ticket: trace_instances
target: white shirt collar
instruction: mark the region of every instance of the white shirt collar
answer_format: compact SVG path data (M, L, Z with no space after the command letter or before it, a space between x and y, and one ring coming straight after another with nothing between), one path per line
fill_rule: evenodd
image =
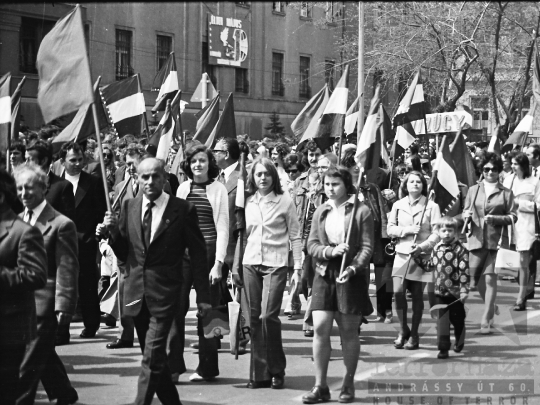
M254 202L258 204L263 201L272 202L277 202L279 199L278 195L273 191L268 194L265 196L263 196L257 191L254 196Z
M225 180L225 181L229 181L228 180L233 171L237 168L238 164L238 161L225 168L226 169L222 169L222 173L224 174Z
M67 171L63 174L65 174L65 179L66 179L72 182L75 181L79 181L81 173L80 175L80 173L77 175L71 175L67 173Z
M37 219L41 214L47 203L45 199L40 203L40 204L33 209L32 208L33 215L32 213L32 218L30 224L30 225L34 226L37 220ZM26 208L25 207L24 218L28 218L28 209Z
M159 211L163 205L167 203L169 198L168 194L163 191L159 197L154 201L155 205ZM143 196L143 200L142 204L143 208L143 214L146 209L147 206L150 201L144 194Z
M350 203L354 205L354 201L355 195L351 195L349 198L338 207L336 205L334 201L334 200L329 199L327 202L328 205L333 209L338 209Z

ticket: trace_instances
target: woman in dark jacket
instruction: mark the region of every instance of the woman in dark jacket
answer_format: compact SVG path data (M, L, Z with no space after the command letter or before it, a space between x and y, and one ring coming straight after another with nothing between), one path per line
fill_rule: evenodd
M303 403L314 403L330 400L330 395L326 375L331 351L330 336L334 318L339 326L342 343L343 357L346 369L339 398L340 403L352 402L354 398L354 377L358 360L360 346L357 333L362 314L369 315L373 310L369 297L365 273L369 268L369 262L372 254L374 241L373 230L373 219L369 209L365 204L360 202L353 223L350 246L345 243L347 230L353 210L354 200L352 177L345 167L330 168L323 176L324 191L330 200L317 208L314 214L308 244L308 252L316 262L316 274L313 282L312 299L312 309L315 333L313 344L313 354L316 372L316 382L312 390L303 396ZM346 267L344 273L340 274L342 255L346 255Z

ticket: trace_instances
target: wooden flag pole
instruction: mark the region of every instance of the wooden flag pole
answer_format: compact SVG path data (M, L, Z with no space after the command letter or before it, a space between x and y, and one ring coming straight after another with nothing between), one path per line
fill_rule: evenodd
M352 213L348 226L347 234L345 243L349 245L351 237L352 231L353 226L358 208L360 188L363 179L364 169L365 168L361 167L358 179L356 186L356 191L355 196ZM344 271L346 263L347 255L346 252L342 257L341 266L338 279L341 277Z

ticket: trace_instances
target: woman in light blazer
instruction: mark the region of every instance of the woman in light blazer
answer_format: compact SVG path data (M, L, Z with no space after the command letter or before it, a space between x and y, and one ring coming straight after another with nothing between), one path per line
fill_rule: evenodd
M423 270L411 263L407 278L402 281L403 277L402 268L407 261L410 255L414 257L422 255L428 256L439 239L435 226L441 217L439 206L427 198L427 182L425 177L421 172L411 171L405 178L400 187L400 192L405 196L394 204L389 217L387 233L390 238L398 238L395 248L395 258L392 272L396 309L400 324L401 330L397 338L394 342L394 346L399 349L415 350L419 348L419 340L418 331L424 307L423 292L427 278ZM410 330L407 324L407 302L404 290L410 290L412 297L412 322ZM421 224L420 219L425 205L426 209ZM416 243L412 244L416 234L417 236Z
M189 201L195 205L201 230L205 239L209 269L209 277L212 307L219 305L224 301L230 301L224 279L222 277L222 268L226 253L229 237L229 221L228 196L226 187L215 179L219 174L219 169L212 153L206 146L200 144L191 147L186 153L186 158L182 165L182 169L189 179L181 184L177 191L177 197ZM184 280L179 312L175 322L176 326L171 329L177 336L171 336L169 362L174 379L178 380L177 374L181 374L186 371L183 356L183 351L185 336L185 317L189 309L189 296L193 282L189 268L189 251L183 263L183 272ZM211 381L219 374L218 361L219 338L208 339L204 337L200 318L198 328L199 343L191 346L199 348L199 365L194 374L190 376L190 381Z
M494 316L499 311L495 302L497 291L497 276L495 272L495 264L502 232L504 227L516 222L517 218L517 209L512 191L504 187L499 181L499 174L503 168L502 160L497 154L487 152L481 156L477 164L478 168L483 172L484 180L478 184L471 187L468 192L464 207L463 218L471 218L467 231L469 255L469 263L471 287L477 286L479 292L485 303L485 307L481 322L480 334L490 334Z

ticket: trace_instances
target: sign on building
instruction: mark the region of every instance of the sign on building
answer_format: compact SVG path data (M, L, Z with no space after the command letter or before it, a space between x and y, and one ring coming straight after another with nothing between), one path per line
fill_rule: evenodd
M242 20L214 15L208 13L208 36L209 64L214 65L221 65L239 67L244 66L248 53L248 36L242 24Z

